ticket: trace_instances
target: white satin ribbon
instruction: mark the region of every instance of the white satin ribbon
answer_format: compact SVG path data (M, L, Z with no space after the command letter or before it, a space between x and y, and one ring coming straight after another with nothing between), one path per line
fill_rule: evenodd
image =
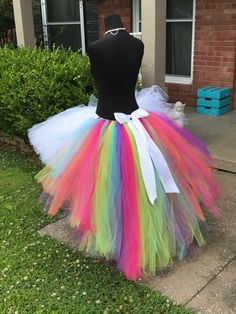
M140 108L130 114L130 115L119 112L114 113L115 119L121 124L127 123L134 137L137 147L139 158L141 170L145 186L150 201L152 205L157 197L156 187L156 183L154 167L156 169L164 189L166 193L179 193L179 190L175 182L168 165L162 153L151 138L142 124L139 120L139 118L147 117L150 114L144 110Z

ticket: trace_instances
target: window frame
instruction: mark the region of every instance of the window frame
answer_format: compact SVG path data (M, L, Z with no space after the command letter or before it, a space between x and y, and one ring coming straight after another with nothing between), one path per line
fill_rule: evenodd
M142 35L142 33L140 29L140 25L142 20L139 20L139 16L141 16L141 10L140 1L138 0L132 0L132 33L129 33L132 35L140 39L141 39Z
M191 56L191 71L190 76L168 75L166 73L165 78L165 82L168 83L187 84L192 84L193 80L193 72L194 56L194 52L195 32L195 24L196 4L196 0L193 0L193 15L192 19L187 19L189 18L183 19L166 19L166 23L175 22L192 22L192 37Z
M60 22L48 22L47 19L47 0L41 0L41 6L42 18L43 30L44 44L46 49L49 50L49 41L48 26L53 25L80 25L81 41L82 54L85 55L86 51L85 35L85 31L84 12L84 5L83 0L79 0L80 8L80 21Z

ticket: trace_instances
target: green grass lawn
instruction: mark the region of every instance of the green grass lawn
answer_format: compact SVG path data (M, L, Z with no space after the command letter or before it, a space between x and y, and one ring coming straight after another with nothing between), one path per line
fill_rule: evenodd
M194 312L183 307L175 305L165 297L140 284L127 281L122 274L115 270L107 267L95 259L83 256L79 251L65 246L49 237L41 237L37 231L54 220L42 215L42 204L37 203L41 188L33 177L40 170L40 166L15 152L11 152L5 149L0 149L0 289L0 313L16 313L20 314L31 313L61 313L65 314L82 313L172 313L186 314ZM61 218L58 215L55 219Z

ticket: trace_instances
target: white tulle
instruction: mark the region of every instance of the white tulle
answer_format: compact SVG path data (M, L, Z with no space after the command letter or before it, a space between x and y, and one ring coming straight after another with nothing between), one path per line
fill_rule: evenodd
M46 165L50 159L54 157L64 144L68 143L74 133L83 123L89 119L93 119L97 118L96 109L97 101L96 97L92 95L87 106L83 105L76 106L65 110L48 118L48 119L40 123L33 125L28 131L28 138L35 151L39 156L41 161ZM139 107L145 110L155 112L160 112L166 114L170 117L175 119L178 124L183 125L184 121L183 115L175 110L175 105L167 103L168 96L161 88L156 85L154 85L148 88L144 88L135 94Z

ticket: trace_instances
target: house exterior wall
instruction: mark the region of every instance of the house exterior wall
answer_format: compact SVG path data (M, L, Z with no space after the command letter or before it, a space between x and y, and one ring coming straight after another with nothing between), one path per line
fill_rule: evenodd
M166 84L168 88L168 93L170 97L170 101L175 101L180 100L191 106L196 106L196 93L198 87L207 85L222 86L226 86L231 88L231 110L233 107L234 101L236 69L236 4L235 0L197 0L196 3L195 41L194 46L193 83L191 85L175 84Z
M194 45L193 76L193 80L192 84L180 84L166 83L171 102L179 100L191 106L196 106L196 92L199 87L207 85L226 86L231 88L231 109L236 106L235 85L236 87L236 4L235 0L196 0L195 38ZM124 25L130 33L132 30L132 0L85 0L86 7L85 18L87 25L86 26L87 32L91 27L92 31L86 41L91 41L99 36L104 36L104 17L109 14L116 13L120 14ZM40 0L32 0L34 16L35 32L38 43L42 37L42 25L40 4ZM88 17L92 16L93 24L96 23L99 29L97 35L89 20ZM90 6L93 6L93 14L89 13ZM97 14L97 21L94 20Z
M99 34L101 38L104 34L104 17L107 15L115 13L120 15L122 19L122 21L128 32L132 32L132 0L100 0L99 3Z

